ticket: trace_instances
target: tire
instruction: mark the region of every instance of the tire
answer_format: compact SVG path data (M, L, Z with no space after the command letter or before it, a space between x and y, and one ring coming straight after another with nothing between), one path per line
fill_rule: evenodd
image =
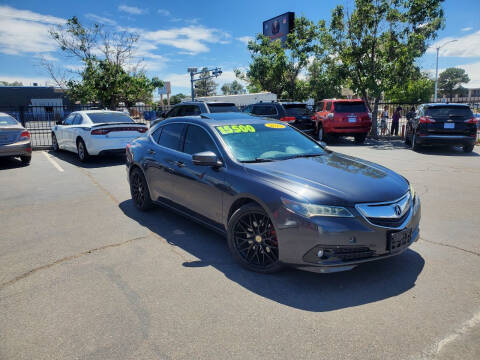
M277 272L284 268L283 264L279 262L279 254L278 243L274 226L268 215L261 206L251 203L243 206L237 210L231 217L228 223L227 235L228 245L234 259L242 266L251 271L262 273L272 273Z
M26 166L30 164L31 160L31 156L22 156L20 157L22 164Z
M463 147L463 151L466 153L471 153L473 151L474 147L473 143L472 145L464 145Z
M355 140L355 143L358 144L362 144L364 143L366 138L366 134L359 134L361 135L356 135L354 136Z
M421 150L421 146L417 143L416 138L416 136L415 131L412 135L411 146L412 150L417 152Z
M411 146L411 141L408 134L406 132L405 137L404 141L406 146Z
M81 162L85 162L89 160L90 156L83 140L82 139L78 139L80 140L77 140L77 153L78 157Z
M149 192L148 185L142 171L138 168L134 168L130 174L130 190L133 202L138 209L142 211L146 211L152 208L153 204Z
M59 147L57 139L55 133L52 132L52 145L53 151L57 152L58 151L60 150Z
M323 128L320 124L317 132L317 139L320 141L326 141L324 140L325 136L323 129Z

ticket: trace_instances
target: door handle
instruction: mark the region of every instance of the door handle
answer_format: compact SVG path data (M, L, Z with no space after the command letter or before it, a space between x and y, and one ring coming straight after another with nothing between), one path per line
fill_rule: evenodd
M153 155L155 154L155 151L153 149L149 149L147 152L148 154Z
M179 167L184 167L185 165L183 162L179 161L175 161L175 162L174 164Z

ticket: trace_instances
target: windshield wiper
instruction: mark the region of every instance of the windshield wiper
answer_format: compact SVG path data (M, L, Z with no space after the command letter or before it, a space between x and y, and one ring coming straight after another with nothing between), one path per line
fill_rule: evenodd
M298 158L304 158L315 157L325 155L323 154L296 154L298 155L293 155L288 157L280 158L283 160Z
M245 160L240 162L245 163L255 163L266 162L270 162L275 161L274 159L264 158L256 158L252 160Z

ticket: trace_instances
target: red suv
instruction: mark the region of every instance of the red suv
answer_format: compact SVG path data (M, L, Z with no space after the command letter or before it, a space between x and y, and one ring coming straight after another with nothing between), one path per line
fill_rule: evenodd
M360 99L325 99L318 103L315 115L316 131L319 140L325 140L329 136L333 137L344 136L354 136L356 143L363 143L371 127L371 117L364 101Z

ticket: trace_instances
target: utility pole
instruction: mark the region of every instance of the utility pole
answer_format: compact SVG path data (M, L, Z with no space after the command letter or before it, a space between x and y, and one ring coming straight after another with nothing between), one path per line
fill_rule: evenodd
M459 40L455 39L447 42L440 46L436 47L436 66L435 83L435 87L434 100L435 104L437 101L437 97L438 79L438 66L439 50L444 46L452 42L455 42Z
M216 68L205 70L207 71L200 71L199 72L197 68L188 68L186 71L190 73L191 89L191 98L193 102L195 98L194 87L194 83L197 81L206 80L211 78L221 76L222 72L221 68L217 67ZM207 76L198 78L195 78L195 75L202 74L205 72L210 73L211 71L212 75Z

